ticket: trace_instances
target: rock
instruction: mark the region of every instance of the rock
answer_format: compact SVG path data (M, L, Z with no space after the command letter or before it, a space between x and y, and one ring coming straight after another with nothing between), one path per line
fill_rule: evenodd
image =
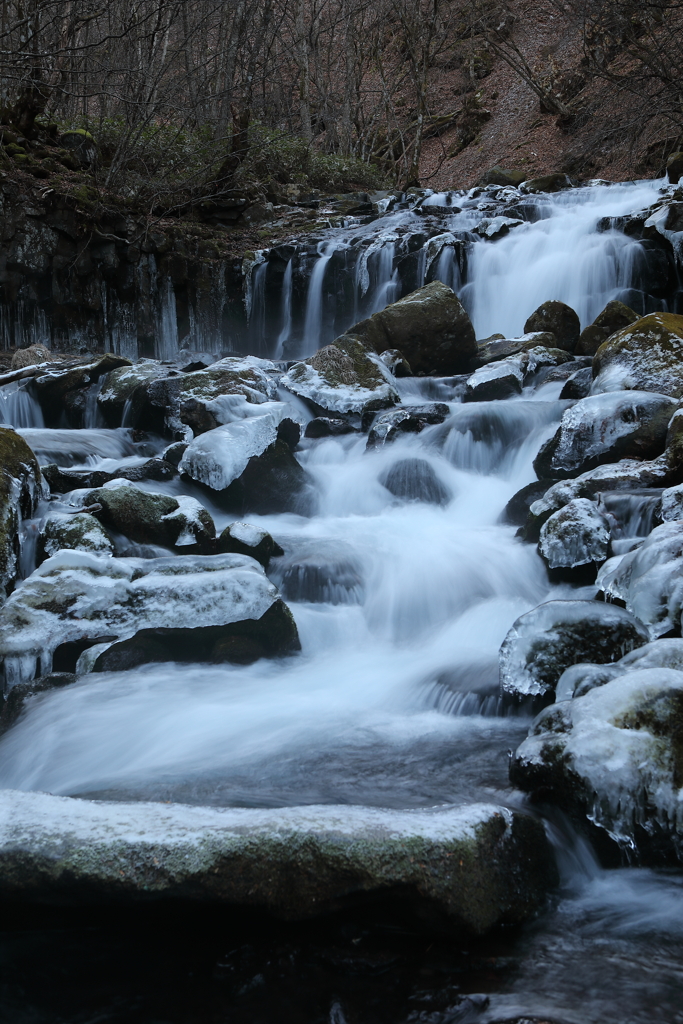
M182 458L188 446L188 442L175 442L167 447L161 454L160 459L177 469Z
M610 301L592 324L585 328L581 334L576 347L577 354L594 356L598 349L611 335L620 330L627 327L639 319L638 314L624 304L618 301Z
M669 157L667 161L667 174L669 182L673 184L677 184L683 174L683 152L676 152Z
M524 381L526 385L539 379L538 375L543 374L542 378L545 382L546 376L545 372L574 362L573 357L564 350L552 347L534 345L526 348L527 361Z
M165 366L154 360L145 360L133 365L122 366L109 372L104 379L97 400L98 407L109 427L118 427L122 425L126 403L131 401L134 392L139 386L170 375L169 367Z
M647 459L657 456L664 450L669 422L677 407L676 402L664 395L633 391L588 396L565 411L555 435L542 446L534 462L534 468L539 478L565 478L577 476L600 464L612 462L628 457Z
M363 342L349 334L321 349L312 358L294 364L282 379L283 386L306 400L323 413L353 413L360 414L370 401L380 401L385 408L398 403L398 396L392 383L392 374L380 359Z
M655 528L638 548L608 561L598 574L597 585L609 598L616 598L624 602L627 609L639 618L648 628L652 637L661 636L674 628L678 633L681 628L681 613L683 609L683 521L673 521Z
M547 699L553 695L560 676L570 665L585 661L600 664L616 661L625 653L647 642L649 638L646 628L632 614L618 606L583 600L560 600L545 603L520 616L509 631L500 649L500 676L503 693L522 698L529 697Z
M557 347L569 352L574 352L581 333L579 317L572 308L562 302L552 300L545 302L534 311L527 320L524 326L525 333L545 331L555 335Z
M496 335L479 343L477 353L471 361L470 366L474 370L489 363L501 360L515 355L529 348L540 346L551 348L555 347L556 341L554 334L547 332L533 332L514 339L506 339L501 335Z
M672 487L664 489L661 496L661 519L665 522L679 520L683 520L683 483Z
M112 643L98 654L91 668L93 672L126 671L151 662L196 662L250 664L262 658L280 657L298 652L301 648L296 625L290 610L282 600L276 600L259 619L241 621L225 625L190 628L156 628L139 630L133 637Z
M540 193L554 193L569 188L573 187L570 179L566 174L558 172L532 179L525 180L521 185L520 191L533 194Z
M442 423L450 414L450 408L444 403L431 403L420 406L409 406L383 412L376 418L370 430L367 443L367 450L379 448L394 441L398 437L405 433L419 433L427 426Z
M504 216L497 216L490 218L483 218L472 230L484 238L493 241L506 236L510 230L525 223L521 219Z
M315 417L307 424L304 435L306 438L315 439L334 436L341 436L358 431L345 419L332 417Z
M171 480L177 475L176 467L162 458L153 458L139 466L123 467L110 472L97 470L64 469L53 463L41 467L41 472L53 493L68 493L75 489L98 488L115 479L137 482L149 480L160 482Z
M92 134L83 129L73 129L62 133L59 137L59 144L62 148L67 150L74 156L80 167L84 168L93 167L97 160L97 145Z
M525 353L490 363L476 370L467 380L464 401L482 401L503 400L515 395L521 394L525 378L528 361Z
M414 374L446 376L467 372L469 361L476 353L476 337L469 317L453 291L439 281L435 281L411 293L348 330L346 335L358 338L377 352L382 352L387 349L398 349L410 365Z
M106 353L93 361L73 366L49 369L33 378L33 387L47 424L51 426L57 426L67 403L67 396L72 392L82 391L110 371L119 367L131 365L130 360L112 353Z
M413 376L412 370L409 363L398 349L388 349L380 353L380 359L388 368L395 377L400 378Z
M289 920L304 919L389 894L440 918L454 931L481 934L503 922L516 923L535 915L557 878L554 860L540 820L495 805L399 810L345 806L294 807L273 809L192 807L174 804L96 802L7 790L0 792L0 893L5 900L26 899L76 905L91 902L137 903L168 899L258 908Z
M216 545L219 553L234 553L248 555L254 558L267 568L271 558L284 555L283 550L266 530L248 523L240 522L231 523L221 534Z
M35 696L70 684L76 681L76 674L63 672L54 672L31 681L14 686L4 697L0 697L0 735L10 728L20 717L26 708L27 703Z
M128 539L141 544L152 544L175 548L182 554L209 553L214 549L215 529L211 515L194 499L181 494L177 497L146 491L118 478L104 486L88 493L84 498L85 505L100 505L100 510L93 513L106 529L122 534Z
M568 571L584 567L592 571L593 579L597 567L605 561L610 551L610 524L595 503L585 498L578 498L567 503L563 508L551 515L541 528L538 549L549 570L554 570L557 577L574 578Z
M113 554L113 545L108 535L99 522L93 515L86 513L52 513L45 518L42 524L37 544L36 559L37 565L62 549L87 551L104 556Z
M560 399L582 399L586 397L590 394L592 383L592 367L583 367L572 374L568 379L560 394Z
M127 639L142 630L186 630L190 622L193 629L259 620L280 597L255 559L237 554L170 556L157 558L103 558L84 551L63 550L42 563L10 597L0 611L0 655L6 689L49 671L52 660L66 644L80 645L80 651L106 640Z
M34 344L29 347L17 350L12 357L11 364L11 369L20 369L28 366L41 364L48 361L52 358L52 354L48 348L41 344Z
M675 638L667 638L650 642L634 650L612 664L599 666L586 663L572 666L563 673L557 685L556 696L557 701L583 696L592 689L602 685L630 671L655 668L665 668L683 672L683 639Z
M179 471L211 490L225 508L240 514L248 511L265 514L292 510L299 507L308 478L286 442L278 437L288 405L270 402L242 408L250 413L244 418L202 434L189 444L179 463Z
M18 530L22 518L31 518L36 509L43 485L41 475L35 455L21 436L9 427L0 426L0 602L13 590L18 574L19 543Z
M655 392L677 398L683 397L683 316L667 313L653 313L638 320L632 325L617 332L601 345L594 357L593 364L593 394L627 389Z
M188 425L195 434L200 434L250 414L249 406L262 404L275 397L278 381L281 374L273 362L252 356L223 358L206 369L144 381L134 390L131 400L131 419L133 426L161 434L182 434Z
M526 523L531 505L542 498L548 488L548 482L536 480L521 488L507 503L501 518L504 523L520 527Z
M478 182L479 185L495 185L517 187L525 180L525 172L512 170L504 169L497 165L482 175Z
M683 719L683 672L665 668L636 668L592 690L584 696L549 707L534 721L529 738L518 748L511 766L512 783L540 799L560 804L580 827L603 830L603 839L610 838L626 852L637 849L641 864L662 864L683 860L683 817L679 795L683 782L683 749L680 738Z
M404 500L413 500L446 506L453 496L451 492L439 479L433 468L426 460L417 458L406 458L398 461L380 476L379 480L386 489L395 496Z

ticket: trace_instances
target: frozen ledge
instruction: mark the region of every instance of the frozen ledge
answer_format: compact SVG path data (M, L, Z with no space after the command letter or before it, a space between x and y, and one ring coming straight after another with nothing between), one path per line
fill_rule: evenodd
M400 811L352 806L313 806L276 809L212 808L160 803L108 803L77 800L40 793L0 790L0 897L15 900L60 902L69 905L100 901L132 902L163 898L259 907L291 921L391 891L451 919L452 925L479 934L502 922L520 922L536 912L556 879L554 862L541 822L529 816L490 804Z

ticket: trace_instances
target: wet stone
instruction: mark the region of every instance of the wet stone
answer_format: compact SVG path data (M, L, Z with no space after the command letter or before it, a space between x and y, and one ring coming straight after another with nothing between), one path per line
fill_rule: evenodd
M445 505L452 499L452 491L440 480L432 466L426 460L415 458L399 460L380 476L380 481L387 490L396 497L408 501L420 501L432 504Z

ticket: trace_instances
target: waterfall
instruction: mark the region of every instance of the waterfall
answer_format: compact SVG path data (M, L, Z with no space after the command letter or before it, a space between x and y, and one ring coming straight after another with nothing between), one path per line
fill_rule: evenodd
M293 261L291 258L288 262L283 279L282 292L282 305L281 320L282 326L278 338L274 358L278 359L282 358L284 347L290 336L292 329L292 294L293 272Z
M17 382L0 387L0 423L19 428L44 427L44 422L41 407L25 383Z
M301 357L310 356L324 344L322 338L323 330L323 310L324 306L323 287L327 267L337 247L334 241L318 245L318 256L310 276L306 304L304 324L304 336Z

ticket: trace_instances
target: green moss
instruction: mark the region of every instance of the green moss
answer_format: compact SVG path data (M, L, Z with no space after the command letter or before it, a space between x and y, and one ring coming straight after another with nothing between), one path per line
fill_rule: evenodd
M636 730L647 730L654 736L665 740L662 755L663 767L672 774L674 788L678 789L683 786L683 691L667 691L655 695L643 701L615 720L614 724L620 728Z

